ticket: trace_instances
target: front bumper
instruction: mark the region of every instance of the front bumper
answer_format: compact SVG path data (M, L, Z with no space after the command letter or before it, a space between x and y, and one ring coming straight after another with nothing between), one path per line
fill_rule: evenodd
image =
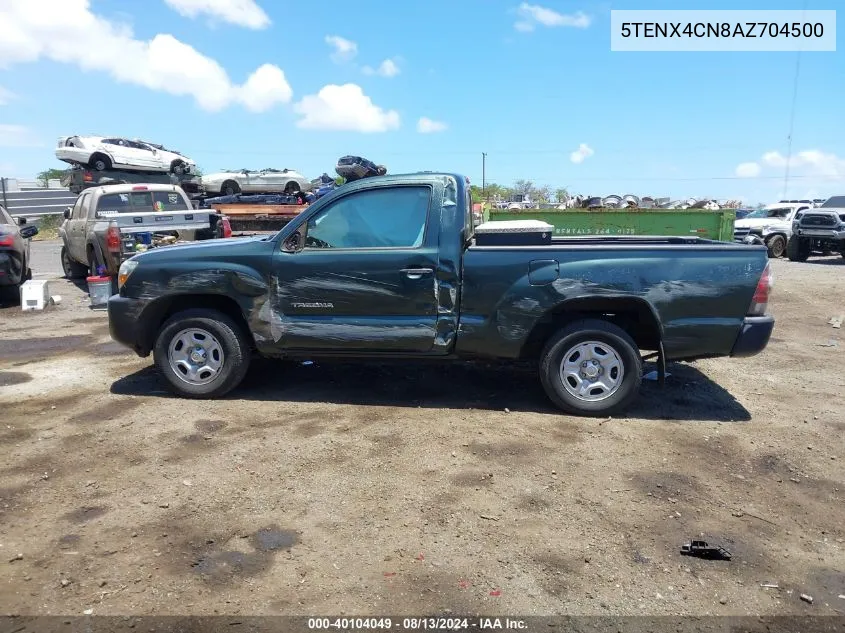
M835 241L845 240L845 231L839 231L831 229L806 229L798 228L794 233L803 238L820 239L834 240Z
M775 321L773 316L769 315L757 317L745 317L742 328L735 342L732 350L730 354L731 357L746 357L753 356L764 350L768 343L774 327Z
M142 342L142 329L139 322L139 316L147 302L141 300L124 297L116 294L111 296L108 302L109 331L112 339L136 352L140 357L145 357L150 354L150 349L144 349Z

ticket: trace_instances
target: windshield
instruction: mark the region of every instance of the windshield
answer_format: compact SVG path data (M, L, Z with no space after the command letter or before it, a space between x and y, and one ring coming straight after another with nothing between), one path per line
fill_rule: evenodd
M845 194L840 196L833 196L828 199L825 203L821 205L821 208L845 208Z
M785 208L759 209L748 214L744 219L786 218L792 210L791 208L787 207Z

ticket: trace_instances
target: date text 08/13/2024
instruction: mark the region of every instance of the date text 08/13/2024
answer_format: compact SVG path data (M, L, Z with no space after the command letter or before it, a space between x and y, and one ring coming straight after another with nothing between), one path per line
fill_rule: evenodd
M327 618L309 618L307 624L308 630L317 631L321 630L342 631L383 630L402 630L406 631L423 630L527 630L527 623L523 620L518 618L484 617L466 618L460 617L406 617L402 618L378 617Z

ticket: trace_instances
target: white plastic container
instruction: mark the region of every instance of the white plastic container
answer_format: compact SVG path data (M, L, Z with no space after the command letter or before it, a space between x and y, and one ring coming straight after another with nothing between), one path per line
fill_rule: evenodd
M29 280L20 286L20 302L22 311L38 310L42 310L50 303L50 298L48 284L47 280Z
M105 309L111 294L111 278L104 276L92 276L87 278L87 282L90 301L90 307L97 309Z

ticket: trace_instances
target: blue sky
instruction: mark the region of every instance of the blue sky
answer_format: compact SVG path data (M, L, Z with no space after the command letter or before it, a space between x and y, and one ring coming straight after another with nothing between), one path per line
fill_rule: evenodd
M796 64L796 53L630 53L610 51L610 9L677 9L678 2L541 0L525 3L496 0L419 0L350 2L275 0L3 0L0 9L0 113L0 176L31 177L43 168L63 166L52 155L57 136L90 133L146 138L185 152L207 172L228 168L290 167L316 178L344 154L360 154L387 165L390 171L445 170L462 172L481 183L481 152L487 152L487 180L507 185L521 178L585 194L740 197L754 203L781 197ZM845 53L802 53L794 125L790 196L845 194ZM743 9L803 9L804 0L748 0ZM733 2L683 3L687 9L732 9ZM835 9L837 3L806 0L808 9ZM582 162L573 162L572 153L585 144Z

